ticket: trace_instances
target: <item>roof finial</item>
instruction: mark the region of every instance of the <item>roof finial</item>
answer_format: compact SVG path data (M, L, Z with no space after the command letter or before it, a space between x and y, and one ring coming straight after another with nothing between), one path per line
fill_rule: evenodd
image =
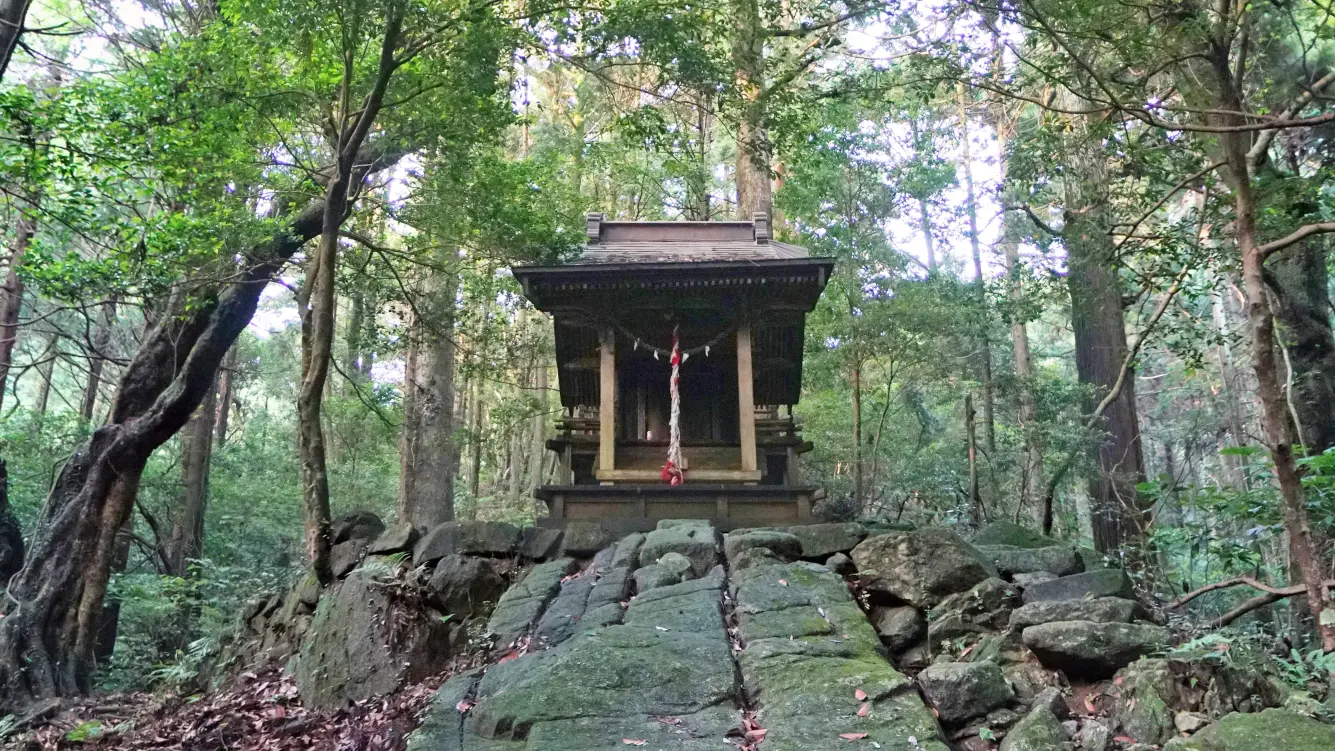
M757 244L766 244L771 239L770 220L768 213L762 212L755 212L753 215L754 237Z
M605 218L605 214L600 212L589 212L586 216L586 221L587 243L590 245L598 244L601 236L601 225Z

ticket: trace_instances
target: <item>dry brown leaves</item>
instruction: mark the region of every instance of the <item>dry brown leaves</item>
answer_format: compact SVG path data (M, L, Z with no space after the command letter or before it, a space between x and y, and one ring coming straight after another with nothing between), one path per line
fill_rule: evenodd
M123 695L89 700L66 709L48 725L25 735L27 749L116 749L124 751L380 751L400 751L405 748L405 737L416 725L438 687L454 670L380 698L359 702L336 712L314 712L302 706L293 681L276 666L257 673L244 673L228 688L196 696ZM93 721L101 724L101 735L81 742L69 740L68 734L85 732ZM463 663L455 669L468 669Z

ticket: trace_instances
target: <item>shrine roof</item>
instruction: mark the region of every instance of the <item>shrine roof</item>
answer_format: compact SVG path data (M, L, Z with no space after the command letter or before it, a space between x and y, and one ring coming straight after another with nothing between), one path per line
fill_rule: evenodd
M752 221L720 221L710 222L688 221L606 222L601 214L590 214L587 219L588 240L580 256L570 261L567 265L586 266L598 265L749 262L804 259L811 257L805 248L771 239L769 216L759 213Z

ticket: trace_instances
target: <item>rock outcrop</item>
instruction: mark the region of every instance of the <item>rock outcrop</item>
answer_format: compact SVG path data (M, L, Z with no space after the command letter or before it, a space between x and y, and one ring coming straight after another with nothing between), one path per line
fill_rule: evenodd
M867 589L884 593L920 608L933 607L948 595L967 590L995 574L994 569L977 551L952 532L941 528L927 528L911 532L894 532L869 537L852 550L852 558L858 569L862 582Z

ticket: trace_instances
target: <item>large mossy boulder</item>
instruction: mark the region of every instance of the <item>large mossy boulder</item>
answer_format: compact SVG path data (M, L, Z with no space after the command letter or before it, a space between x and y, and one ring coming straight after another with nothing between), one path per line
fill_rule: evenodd
M355 539L364 541L368 544L386 530L386 526L379 516L368 510L358 510L345 515L331 522L330 529L330 538L332 543L336 544Z
M1024 548L1041 548L1056 545L1058 541L1021 525L1011 522L999 521L987 524L980 528L971 541L976 546L1010 546Z
M424 607L424 596L414 590L411 582L379 580L357 570L322 596L292 672L305 706L323 710L334 710L352 702L386 694L438 672L447 666L463 635L462 624L447 623Z
M949 725L956 725L973 718L982 716L1014 700L1015 696L998 665L987 661L971 663L937 663L926 668L918 676L918 683L928 701L937 711L941 721Z
M1278 709L1268 709L1256 714L1237 713L1229 714L1216 723L1205 728L1189 739L1175 738L1164 745L1164 751L1327 751L1335 748L1335 727L1302 715Z
M1066 671L1068 675L1089 678L1105 678L1139 658L1165 651L1170 645L1171 636L1166 629L1149 624L1097 623L1086 621L1059 621L1027 627L1022 633L1023 643L1035 653L1045 666Z
M496 605L488 622L487 632L494 636L498 645L505 646L529 631L537 622L549 603L560 592L562 579L578 569L578 563L570 558L562 558L536 565L515 584L505 591Z
M717 533L707 522L696 520L668 520L659 523L658 528L648 534L639 550L640 561L658 561L667 553L678 553L690 561L693 574L697 577L705 576L719 561Z
M1236 711L1248 713L1279 705L1282 698L1279 690L1259 665L1264 663L1247 655L1224 655L1214 653L1195 657L1148 658L1136 661L1117 673L1113 713L1123 734L1138 742L1155 745L1166 742L1178 732L1175 720L1181 714L1196 714L1209 718L1218 718Z
M1131 582L1121 569L1103 569L1072 575L1030 585L1024 589L1023 598L1025 603L1044 601L1068 601L1110 597L1131 598L1132 594Z
M427 584L427 591L433 605L445 613L461 619L474 616L487 614L507 589L508 582L491 559L453 554L439 560Z
M1114 597L1102 597L1088 600L1064 600L1031 602L1016 609L1010 616L1009 627L1016 631L1021 631L1030 626L1059 621L1089 621L1099 623L1131 623L1140 610L1139 604L1132 600Z
M724 548L727 558L731 561L744 551L759 548L768 549L777 558L783 561L792 561L804 555L801 539L791 533L772 530L757 529L725 535Z
M811 560L821 560L838 553L848 553L868 536L868 530L863 524L851 523L829 523L784 527L780 530L798 537L801 545L801 557Z
M949 595L966 590L996 574L992 566L956 534L944 528L930 527L911 532L895 532L869 537L851 551L864 586L871 591L883 592L920 608L931 608Z
M413 551L414 562L421 565L455 554L481 556L509 556L515 554L520 543L521 531L514 525L502 522L468 521L452 521L438 525L426 533L416 544Z
M1059 544L1034 548L1003 545L974 545L980 554L995 565L1001 575L1010 576L1040 572L1048 572L1061 576L1084 572L1084 565L1073 546Z

